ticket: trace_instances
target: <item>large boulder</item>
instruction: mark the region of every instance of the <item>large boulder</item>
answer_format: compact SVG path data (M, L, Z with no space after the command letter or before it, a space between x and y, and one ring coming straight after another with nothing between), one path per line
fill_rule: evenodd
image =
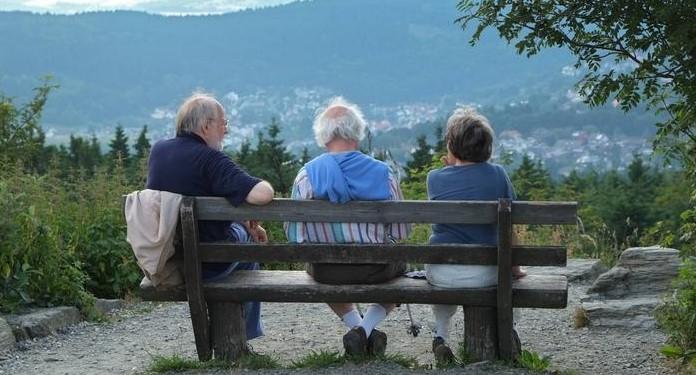
M613 268L601 275L597 279L587 291L587 296L582 301L582 308L590 326L619 327L641 327L648 328L654 326L655 322L652 316L653 311L661 302L665 294L672 292L672 282L677 275L679 266L681 261L678 250L654 246L650 247L630 248L624 251Z

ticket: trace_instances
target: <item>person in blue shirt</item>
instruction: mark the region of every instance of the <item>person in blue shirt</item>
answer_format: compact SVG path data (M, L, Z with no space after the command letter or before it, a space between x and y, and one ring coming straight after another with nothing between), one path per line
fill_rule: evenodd
M427 181L427 191L429 200L474 200L495 201L501 198L515 199L515 193L510 179L502 166L489 162L492 153L494 133L487 119L471 108L459 108L448 118L445 139L447 154L442 159L445 167L428 172ZM497 285L497 266L426 264L425 268L427 281L433 285L445 288L475 288ZM497 228L495 224L433 224L429 243L434 244L454 243L465 244L486 244L497 245ZM458 307L454 305L432 305L436 323L436 330L433 345L433 351L438 362L452 362L453 354L447 343L451 318ZM514 277L521 277L526 274L518 267L513 267Z
M228 131L228 123L223 106L211 95L203 93L195 93L183 102L178 111L176 122L176 137L156 142L151 150L148 163L147 189L160 190L190 196L213 196L224 197L232 204L236 206L245 202L258 205L266 204L273 199L274 191L269 183L250 175L231 160L229 156L222 152L224 138ZM267 242L266 231L255 222L236 223L228 221L199 221L199 239L203 242L228 241L245 242ZM204 282L223 278L236 270L246 270L259 269L259 263L238 263L228 264L212 263L203 265L203 274ZM244 305L245 313L247 340L263 335L263 329L260 317L260 303L250 302Z

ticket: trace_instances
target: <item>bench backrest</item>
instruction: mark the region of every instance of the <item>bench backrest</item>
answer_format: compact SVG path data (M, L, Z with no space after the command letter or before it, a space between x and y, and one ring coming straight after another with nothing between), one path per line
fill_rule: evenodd
M211 197L185 197L181 207L183 236L191 246L195 245L199 262L224 262L243 261L274 262L377 263L410 262L414 263L495 265L499 263L498 254L500 248L511 234L512 224L575 224L577 206L575 202L470 201L356 201L338 205L323 201L300 201L285 199L276 199L266 206L243 205L235 208L223 198ZM424 223L498 224L499 245L429 245L426 250L422 244L411 245L407 244L276 244L198 243L195 220L253 220L319 222ZM554 246L514 246L511 255L511 265L540 266L566 266L566 252L564 247Z

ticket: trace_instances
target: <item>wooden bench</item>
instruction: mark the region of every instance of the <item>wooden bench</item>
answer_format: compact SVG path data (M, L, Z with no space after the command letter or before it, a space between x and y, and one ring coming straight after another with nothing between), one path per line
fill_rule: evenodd
M463 305L465 310L465 344L468 351L480 359L500 358L509 360L516 356L513 334L513 307L538 308L565 308L567 303L567 277L554 275L543 276L531 275L515 281L511 276L511 266L566 266L566 249L558 246L512 246L512 224L576 224L576 203L570 202L474 201L380 201L376 202L356 201L338 205L322 201L299 201L277 199L265 206L244 205L235 208L222 198L208 197L183 197L180 220L183 247L185 287L162 291L147 287L141 290L142 299L156 301L188 301L199 360L215 358L234 360L244 353L247 348L242 303L246 301L277 302L371 302ZM267 221L421 223L462 223L475 224L496 223L499 230L499 246L481 245L339 244L268 244L202 243L198 241L197 220L252 220ZM202 283L201 278L201 262L255 262L366 263L408 262L412 263L498 265L498 286L478 289L445 289L432 286L423 280L400 277L387 283L367 285L330 285L317 283L303 271L237 271L222 281Z

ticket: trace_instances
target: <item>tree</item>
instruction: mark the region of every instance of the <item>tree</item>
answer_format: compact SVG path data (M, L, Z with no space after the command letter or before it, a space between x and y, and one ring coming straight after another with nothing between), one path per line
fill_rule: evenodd
M151 145L147 136L147 125L143 125L143 127L138 137L134 146L135 152L135 160L141 160L147 157L150 151Z
M520 165L512 174L511 179L515 188L517 199L522 200L546 200L550 198L553 192L553 185L548 171L538 159L535 163L529 156L525 154Z
M268 180L280 194L289 194L294 179L299 167L298 163L293 154L288 152L283 140L279 138L280 128L280 124L274 116L268 126L267 131L267 139L263 134L259 132L258 137L258 141L256 149L249 157L245 157L246 166L252 174Z
M668 0L619 0L607 2L591 2L576 0L537 1L531 0L461 0L457 8L465 14L456 20L464 28L472 24L476 27L470 43L475 44L485 29L495 28L504 40L515 43L517 53L531 56L546 48L560 47L568 49L576 58L575 67L586 72L578 83L579 92L591 106L601 105L614 98L623 110L628 111L642 102L659 111L665 111L669 116L665 122L658 124L656 147L668 156L678 158L691 172L696 173L696 31L693 21L696 17L696 7L692 1Z
M115 132L114 137L109 144L109 155L110 163L115 163L118 161L124 166L128 166L130 157L128 142L128 139L122 126L117 124Z
M420 170L424 168L429 165L432 159L432 148L427 142L425 135L422 135L417 138L417 147L411 154L412 161L407 162L407 173L410 179L411 174L417 170Z
M44 147L45 135L40 125L41 114L50 92L58 86L51 83L51 77L46 77L40 86L34 89L35 93L34 97L31 101L20 107L15 105L12 98L0 94L0 160L8 163L21 162L24 167L29 170L43 172L47 166Z

